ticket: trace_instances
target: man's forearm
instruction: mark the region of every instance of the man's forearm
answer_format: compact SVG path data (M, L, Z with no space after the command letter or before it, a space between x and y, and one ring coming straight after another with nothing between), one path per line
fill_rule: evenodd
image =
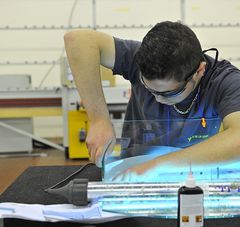
M109 116L103 93L102 89L100 73L100 57L99 48L96 42L92 41L93 38L90 33L84 33L84 35L80 32L76 32L71 34L67 34L65 37L65 45L69 63L79 93L86 109L89 117L90 121L94 121L100 118L108 118Z
M191 164L195 165L210 164L216 164L224 162L236 160L240 158L240 141L239 139L240 131L237 127L232 129L228 129L222 132L215 135L207 140L200 143L179 151L171 153L167 155L157 158L157 164L166 164L180 166L185 166Z

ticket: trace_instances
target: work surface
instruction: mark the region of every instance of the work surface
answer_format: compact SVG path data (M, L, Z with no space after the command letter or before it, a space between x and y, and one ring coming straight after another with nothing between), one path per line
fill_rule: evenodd
M51 204L66 203L63 199L51 196L45 193L44 190L49 187L62 180L80 168L80 166L49 166L45 167L31 167L26 170L23 174L19 176L13 184L0 196L0 202L12 202L34 204L42 204L47 205ZM112 226L116 227L121 226L152 227L158 226L165 227L173 227L177 226L176 220L169 219L165 219L138 217L133 217L120 220L96 225L97 226ZM26 226L61 226L59 227L68 226L94 226L84 224L64 222L53 223L21 220L19 219L4 219L4 227ZM234 218L232 219L217 219L205 220L205 226L208 227L231 227L229 226L240 227L240 218ZM101 180L101 170L94 166L87 166L83 171L76 175L77 178L87 178L91 181L97 181Z

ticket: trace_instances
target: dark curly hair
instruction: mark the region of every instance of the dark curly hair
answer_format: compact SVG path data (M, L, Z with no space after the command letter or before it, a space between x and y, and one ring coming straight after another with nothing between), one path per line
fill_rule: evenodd
M142 43L136 55L136 60L141 72L144 77L150 80L159 79L174 79L179 82L184 81L189 74L198 66L203 59L202 51L200 43L194 32L188 27L184 25L179 22L171 22L167 21L156 24L146 35L143 39Z

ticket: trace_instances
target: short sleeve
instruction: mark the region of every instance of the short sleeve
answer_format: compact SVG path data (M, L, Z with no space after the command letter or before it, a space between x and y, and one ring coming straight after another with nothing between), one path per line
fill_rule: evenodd
M136 63L136 54L141 44L141 42L130 40L125 40L117 38L114 37L115 47L115 63L113 69L113 74L118 74L122 75L125 79L132 81L130 82L134 81L134 76L136 72L137 70L138 72L138 67Z
M234 71L236 72L232 72L225 76L219 88L219 101L217 104L217 108L220 116L223 118L228 115L234 112L239 111L240 111L240 71Z

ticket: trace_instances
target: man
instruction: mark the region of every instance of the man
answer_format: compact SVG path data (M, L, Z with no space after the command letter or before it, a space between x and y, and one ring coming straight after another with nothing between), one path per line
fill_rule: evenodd
M167 164L177 166L192 164L216 163L238 159L240 154L240 71L227 61L217 61L218 51L214 49L210 49L216 51L216 58L214 59L202 52L201 46L196 36L191 29L181 23L168 21L156 24L147 34L141 43L135 41L118 39L97 31L85 30L77 30L69 32L65 35L66 50L69 62L78 90L86 108L90 123L90 127L87 137L87 145L92 160L100 167L103 145L115 135L104 98L101 83L99 68L100 64L113 70L113 74L119 74L131 82L132 95L127 108L126 115L127 120L185 119L192 118L204 119L220 117L223 123L224 130L208 139L178 151L159 157L127 170L120 178L127 179L133 175L144 175L156 168Z

